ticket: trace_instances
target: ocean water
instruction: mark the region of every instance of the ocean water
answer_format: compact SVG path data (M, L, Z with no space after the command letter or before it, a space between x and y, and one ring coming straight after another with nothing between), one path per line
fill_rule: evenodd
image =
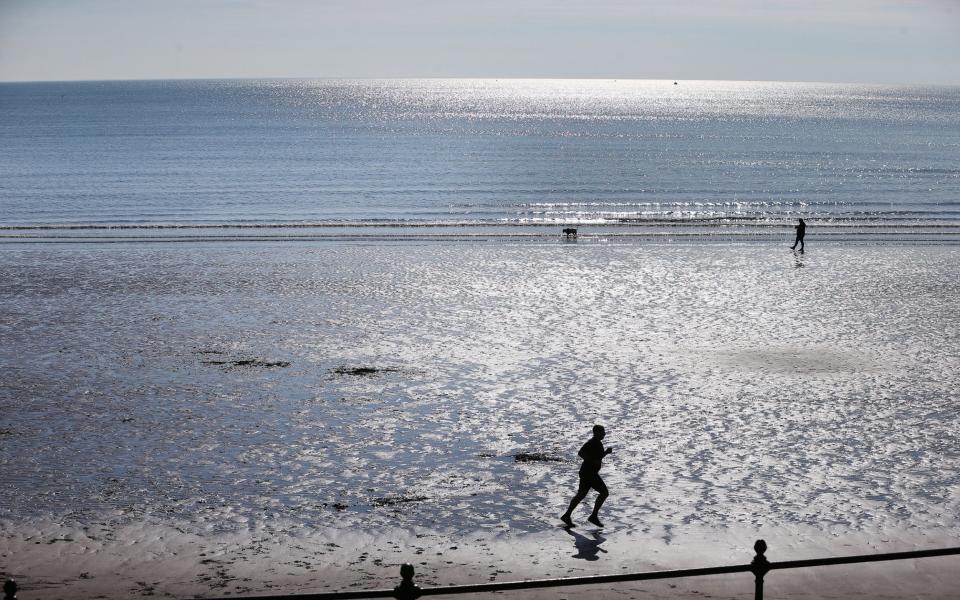
M560 224L609 235L789 237L796 217L806 218L812 235L839 240L881 239L953 243L960 235L960 88L750 82L566 80L240 80L36 83L0 83L0 240L73 239L79 237L229 237L554 236Z

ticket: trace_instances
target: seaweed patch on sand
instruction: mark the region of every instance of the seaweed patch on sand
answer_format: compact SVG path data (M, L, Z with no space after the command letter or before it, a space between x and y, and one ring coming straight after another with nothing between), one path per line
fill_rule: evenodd
M394 506L407 503L424 501L429 498L425 496L392 496L388 497L384 497L374 498L371 503L374 507Z
M562 462L563 459L543 453L518 453L514 455L514 461L524 463L531 462Z
M287 361L269 361L258 359L239 359L237 360L214 360L202 361L202 364L208 365L219 366L228 369L244 367L261 368L284 368L289 367L291 363Z
M384 373L399 372L402 370L397 367L375 367L365 366L357 367L339 366L329 370L329 373L336 375L345 375L362 377L365 376L375 376Z
M223 355L227 353L220 350L207 348L202 348L195 351L195 354L202 355Z
M287 361L274 361L257 358L240 358L236 359L213 359L201 360L201 365L218 366L226 370L237 368L284 368L288 367L292 364ZM201 356L223 356L229 353L221 350L206 348L202 348L194 351L194 353Z

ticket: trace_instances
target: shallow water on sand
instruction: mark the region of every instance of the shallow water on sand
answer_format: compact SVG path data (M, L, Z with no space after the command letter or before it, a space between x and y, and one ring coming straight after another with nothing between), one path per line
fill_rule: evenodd
M960 531L960 418L958 414L960 249L949 247L822 246L799 256L775 245L515 244L344 245L263 243L257 245L16 247L0 254L0 456L5 484L0 487L0 518L8 532L31 519L61 518L82 524L105 518L116 524L148 519L207 533L277 523L361 530L385 527L537 532L554 527L576 481L576 451L595 422L606 424L612 453L602 472L613 494L604 510L607 524L669 539L685 528L794 526L833 531L879 531L912 528L954 536ZM519 453L541 454L551 460L517 461Z

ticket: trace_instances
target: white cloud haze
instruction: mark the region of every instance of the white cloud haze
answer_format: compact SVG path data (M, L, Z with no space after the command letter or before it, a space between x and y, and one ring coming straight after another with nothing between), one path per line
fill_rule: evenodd
M676 0L669 2L610 0L472 0L340 0L318 1L294 0L0 0L0 80L121 79L221 77L599 77L693 79L737 79L960 84L960 3L955 0Z

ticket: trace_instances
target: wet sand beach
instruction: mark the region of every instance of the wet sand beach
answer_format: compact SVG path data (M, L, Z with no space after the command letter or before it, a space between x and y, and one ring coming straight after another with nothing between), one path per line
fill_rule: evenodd
M811 244L803 256L774 243L609 243L589 238L573 243L291 243L7 245L0 254L0 415L0 571L19 580L22 598L206 597L393 587L401 562L414 563L423 586L749 563L754 539L766 538L772 560L957 546L960 530L958 415L960 248L953 246ZM955 558L875 566L840 567L768 575L768 597L960 598ZM565 532L557 519L576 487L577 449L596 421L605 424L613 451L602 472L610 491L600 540L592 526ZM753 588L749 575L609 588L605 597L741 597ZM513 594L522 597L573 597L571 590Z

